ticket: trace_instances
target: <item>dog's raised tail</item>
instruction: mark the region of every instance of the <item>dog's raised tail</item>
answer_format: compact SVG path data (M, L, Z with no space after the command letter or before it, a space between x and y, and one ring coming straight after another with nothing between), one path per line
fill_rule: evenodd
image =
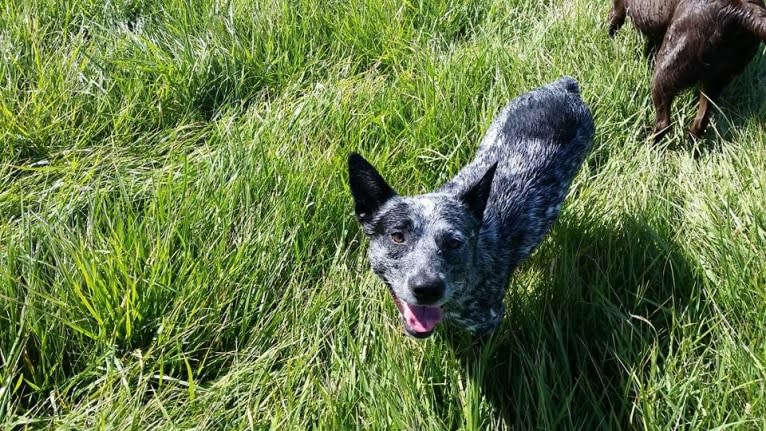
M576 79L570 76L563 76L557 80L554 84L573 94L578 95L580 94L580 91L578 83Z
M741 26L757 36L763 41L766 42L766 8L761 0L741 0L734 2L736 5L734 15Z

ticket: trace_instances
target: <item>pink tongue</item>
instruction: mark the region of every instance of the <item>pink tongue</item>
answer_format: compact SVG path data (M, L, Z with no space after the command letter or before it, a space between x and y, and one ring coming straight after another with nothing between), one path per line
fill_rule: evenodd
M442 315L440 307L417 306L408 304L404 301L401 301L405 323L411 331L423 333L432 331L437 324L442 320Z

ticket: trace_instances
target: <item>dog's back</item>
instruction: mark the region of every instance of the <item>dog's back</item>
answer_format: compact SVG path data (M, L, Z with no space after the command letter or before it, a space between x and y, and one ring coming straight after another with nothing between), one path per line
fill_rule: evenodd
M658 41L663 38L671 23L689 15L698 13L699 17L693 20L698 29L708 30L726 25L725 21L730 20L741 26L753 35L761 40L766 41L766 11L761 0L614 0L610 19L611 23L617 27L621 26L626 13L633 19L636 28L651 39Z
M500 112L483 139L476 157L472 163L463 168L453 180L443 186L441 191L458 192L476 181L493 164L498 163L487 206L481 236L486 248L495 251L494 263L511 271L535 249L557 217L572 180L590 149L594 133L593 118L581 99L577 83L573 78L565 77L553 83L525 94L515 99Z

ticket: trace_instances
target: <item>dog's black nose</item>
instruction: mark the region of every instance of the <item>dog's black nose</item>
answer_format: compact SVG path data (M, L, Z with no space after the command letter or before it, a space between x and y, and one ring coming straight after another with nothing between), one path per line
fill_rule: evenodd
M412 292L419 305L429 305L434 303L441 299L443 296L445 288L444 282L439 278L435 276L423 274L419 274L409 279L409 285Z

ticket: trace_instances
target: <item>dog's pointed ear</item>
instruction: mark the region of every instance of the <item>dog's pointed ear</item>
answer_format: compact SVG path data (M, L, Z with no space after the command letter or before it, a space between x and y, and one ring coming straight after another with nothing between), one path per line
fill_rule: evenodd
M373 219L375 214L383 204L396 195L396 193L370 163L357 153L350 153L348 158L349 183L355 206L355 212L357 220L362 224L368 234L372 231L369 225Z
M487 170L483 177L460 196L460 200L464 203L475 217L480 221L482 221L484 212L489 196L493 180L497 167L497 163L495 163Z

